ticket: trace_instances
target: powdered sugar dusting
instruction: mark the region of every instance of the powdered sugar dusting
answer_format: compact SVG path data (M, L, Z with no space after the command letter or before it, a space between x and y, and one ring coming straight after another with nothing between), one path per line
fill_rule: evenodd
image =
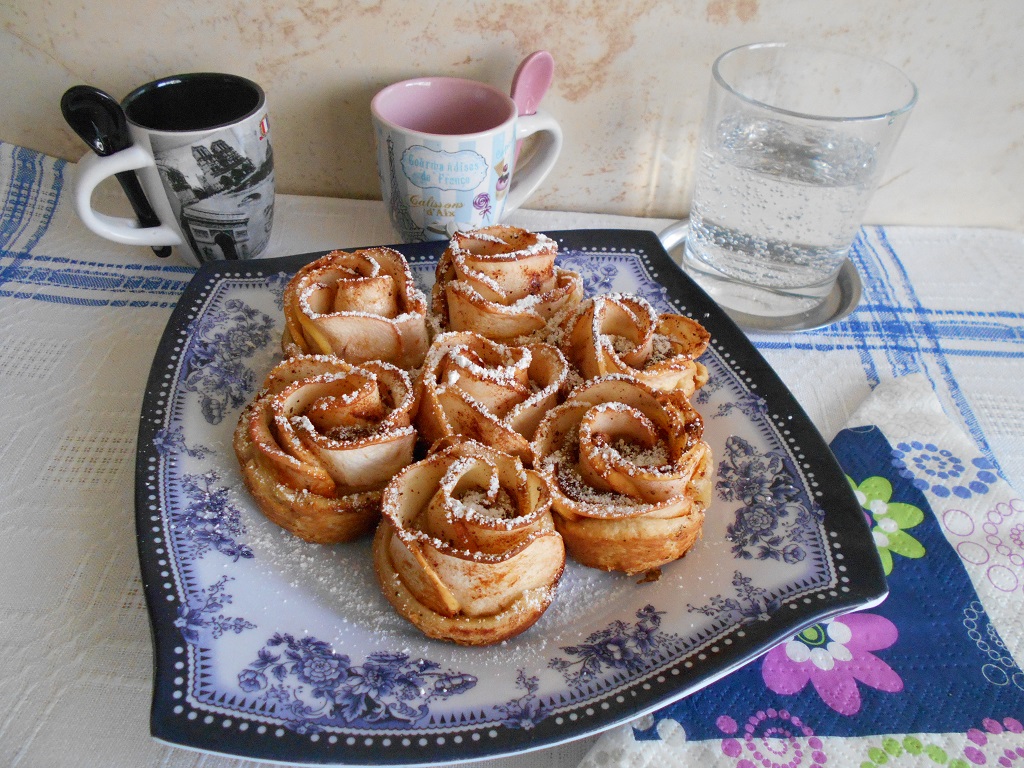
M661 469L668 468L670 457L666 445L662 442L658 442L651 446L645 446L623 439L619 439L609 447L630 464L649 469Z
M486 232L478 230L469 233L457 233L453 237L449 247L450 251L453 255L463 259L474 259L492 261L511 261L527 258L557 249L557 245L554 240L541 233L527 233L531 241L524 246L517 243L513 244L502 238ZM497 253L480 254L467 246L474 241L488 243L507 249Z
M679 354L675 351L675 346L671 338L662 334L655 333L653 337L652 351L649 364L657 364L675 357Z
M616 509L642 507L645 503L614 491L604 491L595 489L585 481L579 471L576 459L579 453L579 445L575 444L546 456L543 462L544 472L554 480L559 490L567 497L581 506L587 511L599 514L613 514Z

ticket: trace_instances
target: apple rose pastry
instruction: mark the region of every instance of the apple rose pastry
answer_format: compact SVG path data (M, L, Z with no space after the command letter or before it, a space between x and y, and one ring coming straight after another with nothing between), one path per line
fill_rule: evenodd
M463 435L480 441L498 450L517 456L529 465L533 458L530 444L537 426L547 411L559 402L566 388L568 366L562 353L554 346L544 343L515 346L506 346L470 332L449 332L435 338L427 355L418 384L420 401L417 424L421 437L430 443L448 436Z
M587 380L611 374L628 374L660 390L680 390L688 397L708 381L708 370L696 359L706 351L711 335L695 320L676 314L658 314L643 297L623 294L608 294L588 299L581 304L577 312L562 323L561 348L569 360Z
M269 372L262 391L242 413L234 437L234 447L246 485L262 511L272 521L307 541L328 544L351 540L371 531L379 520L381 491L394 474L412 462L417 435L413 426L415 396L408 374L391 364L375 360L358 367L332 356L298 356L286 359Z
M680 391L661 392L629 376L613 375L587 382L572 392L566 402L552 410L539 425L534 443L535 465L552 492L554 520L571 556L585 566L634 574L649 571L683 556L698 539L712 491L712 458L710 448L702 439L703 422Z
M543 340L550 324L576 307L583 297L582 279L578 274L555 266L557 244L545 235L514 227L498 225L454 235L438 263L431 307L443 330L473 331L493 340L510 343L522 343L529 340Z
M550 515L551 498L543 480L514 457L471 440L445 439L435 446L427 458L402 470L385 488L382 505L382 518L373 542L373 560L383 592L396 611L430 637L467 645L489 645L519 634L535 623L549 605L565 565L565 548Z
M415 286L408 264L402 254L390 248L377 247L353 252L334 251L302 267L289 282L285 289L283 299L286 324L282 345L286 355L318 353L338 356L351 363L360 364L369 360L382 360L406 369L419 367L429 344L426 321L427 305L425 296Z

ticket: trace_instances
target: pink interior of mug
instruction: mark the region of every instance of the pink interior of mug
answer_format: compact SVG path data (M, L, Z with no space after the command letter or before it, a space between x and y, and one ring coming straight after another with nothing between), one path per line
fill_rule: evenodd
M421 78L397 83L384 89L374 97L371 108L379 118L402 129L437 135L458 135L484 132L499 126L516 115L515 103L507 95L484 83L456 78Z

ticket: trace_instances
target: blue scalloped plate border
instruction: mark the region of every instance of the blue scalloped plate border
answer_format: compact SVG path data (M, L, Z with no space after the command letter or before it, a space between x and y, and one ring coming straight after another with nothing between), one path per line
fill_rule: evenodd
M711 347L703 359L713 378L695 399L715 454L717 488L701 542L652 584L569 565L551 610L525 634L490 649L465 649L425 639L390 613L366 569L367 543L322 548L304 544L269 526L246 497L229 443L240 408L253 395L273 361L283 325L279 295L291 274L322 252L268 260L209 263L200 268L176 306L155 355L140 418L136 479L136 513L138 548L155 649L151 731L161 742L258 760L311 764L400 765L450 763L526 752L593 734L677 700L715 681L811 623L882 602L888 591L865 517L827 445L793 397L739 328L672 261L653 232L626 230L574 230L547 233L559 242L561 263L583 273L588 294L612 291L642 293L660 310L690 315L711 331ZM445 243L398 245L425 290Z

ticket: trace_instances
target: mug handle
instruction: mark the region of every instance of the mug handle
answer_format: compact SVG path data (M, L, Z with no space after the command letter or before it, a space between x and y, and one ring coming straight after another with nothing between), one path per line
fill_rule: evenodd
M175 230L164 224L154 227L141 227L137 220L103 214L92 208L91 201L95 189L103 180L125 171L133 171L156 164L153 157L139 145L134 145L124 150L102 157L89 152L78 162L74 193L74 201L77 214L85 225L96 234L118 243L141 246L180 246L183 240Z
M520 116L517 121L516 142L537 133L544 133L536 150L528 159L525 165L521 167L517 166L513 168L512 181L504 209L506 214L520 207L525 201L541 184L553 168L562 147L563 135L560 126L551 115L539 109L535 115Z

